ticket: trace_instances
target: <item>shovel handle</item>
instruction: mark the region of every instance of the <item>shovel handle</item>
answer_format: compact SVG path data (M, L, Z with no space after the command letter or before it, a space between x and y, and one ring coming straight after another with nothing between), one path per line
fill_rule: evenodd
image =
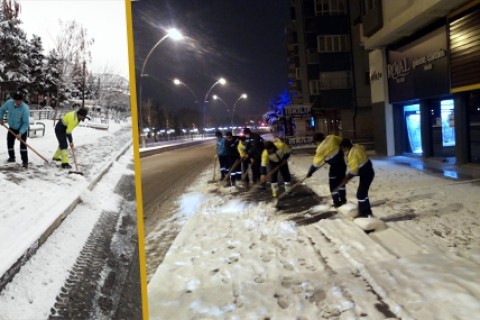
M305 181L308 177L309 176L305 176L305 177L301 179L301 180L297 182L293 185L292 186L289 192L285 192L283 193L278 197L277 201L278 203L278 200L282 198L292 191L293 189L297 187Z
M236 160L230 169L228 173L221 181L222 182L227 180L230 176L233 170L237 168L240 163L240 158Z
M4 127L13 135L22 143L33 151L33 152L47 163L48 163L48 160L40 154L33 148L28 144L12 130L4 124L2 122L2 126Z

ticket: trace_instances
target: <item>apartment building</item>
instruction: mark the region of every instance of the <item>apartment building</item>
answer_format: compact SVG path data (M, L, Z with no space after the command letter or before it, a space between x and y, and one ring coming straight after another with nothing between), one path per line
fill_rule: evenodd
M448 0L395 0L365 0L360 2L351 15L355 22L354 28L361 34L364 47L369 51L369 71L370 77L375 148L378 154L393 155L406 154L446 159L460 163L480 163L480 1Z
M360 34L352 34L352 19L350 13L349 0L291 0L291 21L287 28L287 40L290 85L289 89L293 100L293 111L304 110L309 112L292 112L295 125L295 135L310 135L314 132L335 133L356 139L373 140L368 57L367 51L362 47Z

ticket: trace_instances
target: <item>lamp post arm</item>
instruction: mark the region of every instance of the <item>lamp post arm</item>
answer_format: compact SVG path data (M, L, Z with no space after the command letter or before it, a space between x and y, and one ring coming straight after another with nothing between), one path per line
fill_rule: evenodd
M242 99L242 96L240 96L235 102L233 106L233 110L235 111L237 103Z
M199 102L198 98L192 89L184 83L182 82L179 83L181 84L187 88L193 96L195 100L195 103L198 103Z
M151 49L148 54L142 65L142 67L140 75L142 76L144 73L145 67L147 62L151 55L158 45L164 41L165 39L169 37L169 35L167 34L161 38Z
M218 81L214 83L207 92L204 99L204 103L208 102L207 101L208 96L213 88L219 83L221 82Z

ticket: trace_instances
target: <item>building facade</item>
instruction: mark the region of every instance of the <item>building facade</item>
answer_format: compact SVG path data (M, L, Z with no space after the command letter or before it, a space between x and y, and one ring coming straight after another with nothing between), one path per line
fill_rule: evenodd
M293 105L311 106L311 117L294 119L295 123L295 135L309 135L315 132L336 133L356 139L372 139L373 133L371 112L370 85L368 77L368 54L362 47L360 34L353 32L349 0L292 0L291 5L291 22L287 28L287 40L290 85L289 89L292 97Z
M359 19L356 27L361 29L366 49L370 50L369 62L375 143L377 154L392 155L407 154L425 157L437 157L451 160L459 164L480 163L480 1L431 0L415 1L404 0L394 1L369 0L361 2Z

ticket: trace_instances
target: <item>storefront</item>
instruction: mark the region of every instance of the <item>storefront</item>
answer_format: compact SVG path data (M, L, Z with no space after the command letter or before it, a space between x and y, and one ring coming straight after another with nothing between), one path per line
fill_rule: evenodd
M457 142L457 163L480 163L480 6L478 1L474 1L453 13L448 17L450 52L450 66L451 92L453 93L456 107L455 111L455 115Z
M393 106L394 122L395 154L411 154L428 157L455 157L455 144L456 144L454 124L455 105L453 97L450 93L448 58L447 29L445 25L436 25L429 28L408 41L387 48L387 76L389 101Z

